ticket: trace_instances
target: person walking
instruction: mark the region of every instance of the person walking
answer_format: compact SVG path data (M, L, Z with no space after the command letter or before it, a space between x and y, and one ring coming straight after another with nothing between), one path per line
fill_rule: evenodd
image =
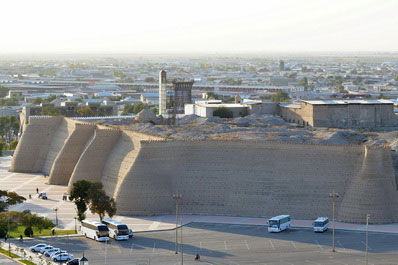
M37 187L36 189L37 195L39 193L39 189Z

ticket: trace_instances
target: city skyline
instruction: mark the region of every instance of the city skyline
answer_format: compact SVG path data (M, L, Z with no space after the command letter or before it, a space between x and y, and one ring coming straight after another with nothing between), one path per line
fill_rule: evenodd
M0 54L55 53L171 53L233 53L334 52L397 52L398 38L395 33L397 2L388 0L380 1L369 0L363 1L316 1L312 0L300 1L249 1L243 6L241 2L231 1L203 1L198 5L176 0L166 2L150 1L135 3L117 0L110 4L105 1L56 1L41 0L33 2L27 1L1 3L3 8L8 11L0 17L0 22L3 26L0 41Z

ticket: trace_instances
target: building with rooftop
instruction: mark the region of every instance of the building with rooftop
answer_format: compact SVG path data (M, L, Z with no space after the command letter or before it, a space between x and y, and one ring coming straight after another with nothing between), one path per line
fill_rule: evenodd
M296 123L303 126L322 127L357 128L364 128L387 127L398 126L398 122L397 115L394 114L394 105L392 101L379 99L372 99L370 100L307 100L292 104L280 104L279 111L279 115L285 120L292 123Z

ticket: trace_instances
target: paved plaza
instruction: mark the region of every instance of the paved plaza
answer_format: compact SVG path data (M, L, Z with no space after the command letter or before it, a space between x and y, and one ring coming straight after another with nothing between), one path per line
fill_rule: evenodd
M365 264L365 232L338 230L336 234L336 253L331 252L331 232L319 233L314 233L310 229L296 228L280 233L268 233L262 226L199 223L192 223L183 227L183 236L184 264L235 264L309 265L313 264L332 265L346 264L350 265ZM108 244L81 237L72 237L38 238L26 240L20 247L26 247L40 242L46 243L67 250L76 257L81 257L83 252L91 264L181 264L181 255L175 255L175 231L139 232L134 238L127 241L118 241L110 240ZM398 264L398 234L371 232L369 236L369 264L379 265ZM192 260L196 253L200 254L202 262L196 262Z

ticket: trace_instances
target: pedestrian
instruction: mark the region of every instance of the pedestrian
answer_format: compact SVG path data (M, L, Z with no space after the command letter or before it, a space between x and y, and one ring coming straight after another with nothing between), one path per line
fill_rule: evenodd
M53 237L55 234L55 229L54 227L51 231Z
M39 193L39 189L37 187L36 189L37 195Z
M20 239L20 242L23 242L23 237L20 233L20 237L19 235Z
M32 197L30 193L29 195L29 199L32 199Z
M194 260L196 261L200 260L200 255L197 253Z
M7 233L4 238L6 243L6 240L7 242L8 237Z

